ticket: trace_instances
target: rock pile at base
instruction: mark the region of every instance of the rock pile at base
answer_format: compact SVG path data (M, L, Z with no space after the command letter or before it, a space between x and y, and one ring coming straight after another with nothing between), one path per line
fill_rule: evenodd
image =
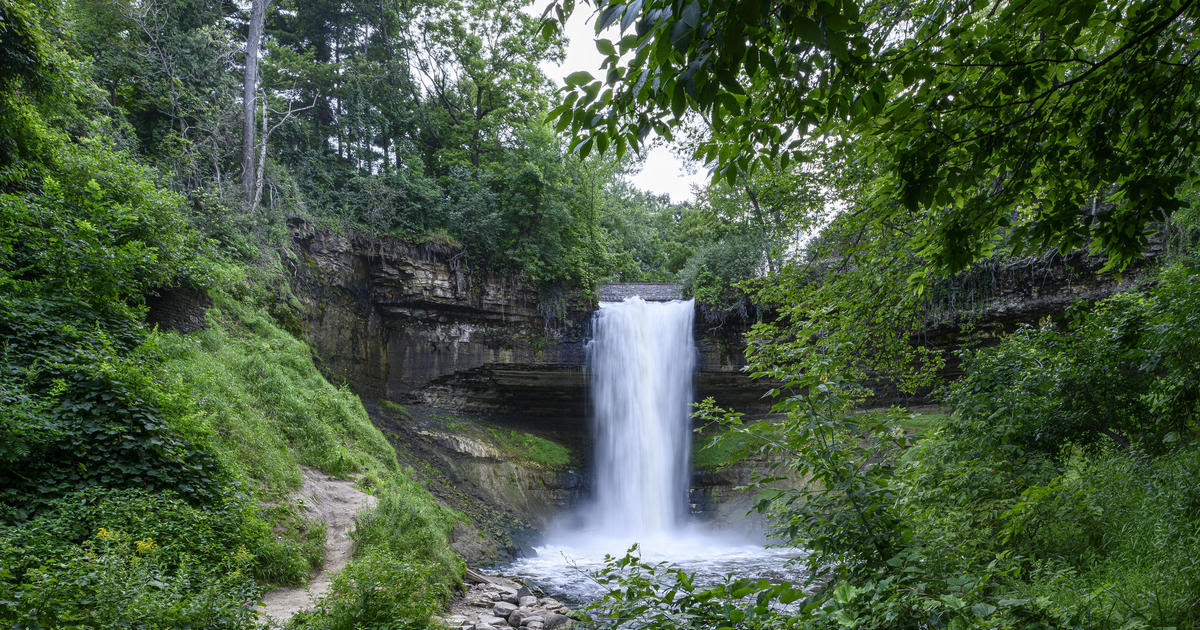
M468 580L473 582L465 595L452 606L451 614L443 620L446 626L454 630L562 630L572 627L568 609L554 598L536 596L529 587L500 577L484 575L470 570Z

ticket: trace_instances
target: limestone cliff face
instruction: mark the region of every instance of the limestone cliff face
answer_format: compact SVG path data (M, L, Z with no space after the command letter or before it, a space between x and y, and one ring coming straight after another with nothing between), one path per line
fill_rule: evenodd
M558 417L578 423L581 431L587 414L587 387L584 365L591 315L598 305L574 290L548 298L521 278L471 274L463 263L463 251L434 243L414 246L394 238L325 231L300 218L289 220L292 236L292 288L303 305L302 326L329 376L346 382L368 401L382 399L479 413ZM739 330L714 331L697 326L698 366L697 395L713 396L725 405L761 406L760 391L739 369L744 365ZM655 285L650 299L678 298L678 287Z
M571 294L551 303L540 299L537 289L514 277L473 276L462 263L463 251L435 244L413 246L394 238L356 234L344 235L319 229L302 219L292 219L292 286L305 308L302 317L305 332L330 377L345 380L361 397L485 412L575 416L584 414L583 346L587 317L595 305Z

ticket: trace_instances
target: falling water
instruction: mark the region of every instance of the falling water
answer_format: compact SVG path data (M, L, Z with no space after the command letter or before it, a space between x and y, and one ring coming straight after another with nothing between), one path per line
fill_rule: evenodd
M589 344L588 362L594 411L595 479L592 523L612 535L656 536L679 528L686 513L689 472L690 432L689 421L695 353L692 331L694 306L692 301L648 302L635 297L622 302L602 303L593 320L593 339Z
M792 549L765 548L760 540L729 532L718 533L687 518L687 495L689 484L690 423L689 416L696 351L693 340L693 301L649 302L631 297L623 302L602 303L593 320L593 339L588 345L588 363L593 409L594 455L592 500L551 530L532 556L521 558L504 568L506 572L529 579L553 595L578 603L599 597L604 589L588 574L604 566L606 554L620 555L636 543L643 561L665 561L694 574L699 585L720 583L730 573L759 578L793 579L784 565L799 552Z

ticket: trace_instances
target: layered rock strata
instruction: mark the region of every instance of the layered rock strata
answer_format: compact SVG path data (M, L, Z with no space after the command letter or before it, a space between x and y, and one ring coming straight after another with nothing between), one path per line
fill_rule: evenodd
M587 414L586 343L596 302L573 290L542 291L519 277L473 273L465 263L465 251L439 244L412 245L395 238L324 230L299 217L288 220L292 235L290 267L293 291L301 303L301 326L330 378L348 383L361 397L492 414L573 418L582 432ZM700 352L697 393L731 405L755 404L765 387L757 387L742 374L741 347L726 333L698 329L697 342ZM652 299L676 299L680 287L662 282L611 286L601 292L614 299L643 294Z

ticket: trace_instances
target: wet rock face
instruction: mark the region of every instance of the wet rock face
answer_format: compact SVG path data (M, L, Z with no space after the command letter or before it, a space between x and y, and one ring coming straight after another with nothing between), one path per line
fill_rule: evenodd
M146 318L149 323L158 325L160 329L187 334L207 328L206 313L213 303L211 298L203 291L187 287L165 287L146 297L147 314Z
M439 244L410 245L394 238L322 231L303 219L293 218L290 267L293 291L302 304L301 325L329 377L346 382L366 400L382 399L483 413L576 418L579 430L586 430L587 405L586 348L592 313L598 305L569 290L549 297L519 278L472 274L463 263L463 251ZM752 411L766 404L759 398L766 387L752 384L740 370L744 363L740 329L697 327L698 354L697 397L713 396L722 404ZM652 299L677 299L679 285L654 283L633 285L606 285L600 292L615 299L646 293Z
M583 371L586 324L594 305L573 294L549 299L518 278L474 275L462 264L463 251L436 243L413 246L393 238L328 232L300 219L290 219L293 258L290 262L294 292L303 305L302 326L329 376L344 380L364 398L436 405L472 411L584 416Z

